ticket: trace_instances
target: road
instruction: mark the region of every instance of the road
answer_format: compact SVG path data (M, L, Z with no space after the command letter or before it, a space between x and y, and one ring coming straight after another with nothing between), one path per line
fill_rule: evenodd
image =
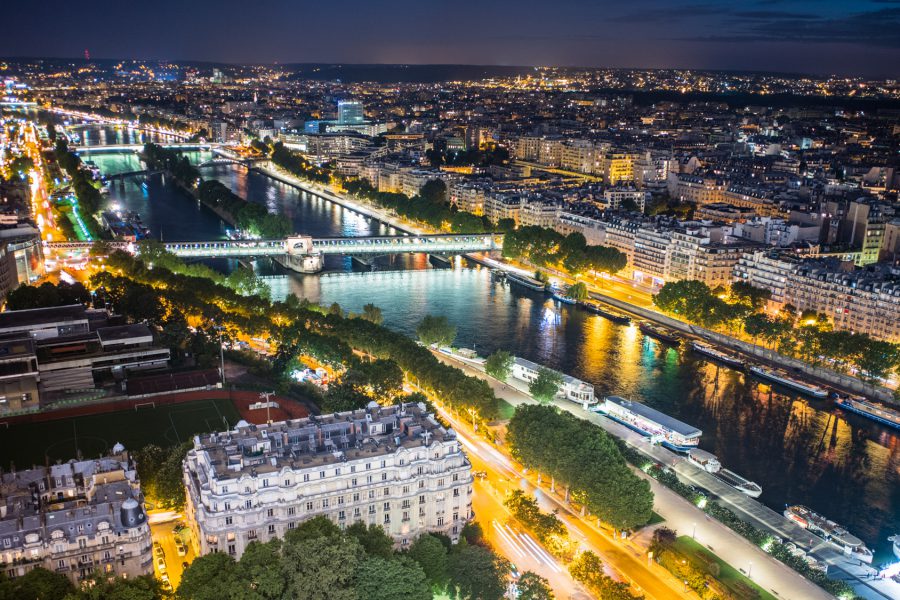
M541 508L547 511L556 510L568 529L570 538L579 542L583 549L592 549L610 569L609 574L615 578L632 584L635 590L649 598L663 599L676 598L696 598L695 594L684 591L684 586L665 570L654 563L648 564L645 550L630 543L613 540L610 532L603 530L581 518L562 498L549 492L545 485L540 494ZM498 449L473 432L470 424L454 416L445 409L440 409L442 416L449 421L458 435L473 464L474 470L486 470L488 482L496 488L502 486L509 491L518 487L529 493L534 493L537 486L533 476L527 477L522 474L523 469ZM495 520L499 520L496 512L491 511L486 515L476 509L476 517L484 529ZM545 566L537 573L555 582L557 575ZM510 556L511 561L516 562L515 556Z
M151 515L151 535L154 543L158 543L162 546L165 556L166 570L161 572L157 564L157 556L154 550L154 569L158 578L165 572L173 588L178 588L184 569L183 562L191 563L195 558L191 543L185 544L187 551L186 556L179 556L176 549L174 528L178 523L184 523L182 519L166 521L159 523L153 523L153 515ZM189 530L185 529L181 535L190 535Z
M666 525L682 535L694 535L699 542L712 549L719 557L747 575L757 584L787 600L832 599L826 592L717 521L706 518L705 513L651 478L644 476L650 481L654 494L654 510L665 519ZM594 423L642 450L648 448L660 462L671 465L673 459L678 459L677 472L700 471L663 448L648 445L644 437L596 413L586 412L579 406L569 402L557 402L558 407ZM505 384L486 376L482 369L440 353L434 353L440 360L461 368L468 374L487 380L497 395L515 406L536 403L521 389L517 389L520 383ZM710 476L711 483L705 480L699 484L719 495L727 502L734 495L751 500ZM622 561L614 565L630 575L634 573L629 562ZM575 524L583 528L597 529L579 519ZM622 552L622 543L611 548ZM567 506L560 502L570 514ZM545 494L549 499L554 496ZM757 501L752 503L761 506Z

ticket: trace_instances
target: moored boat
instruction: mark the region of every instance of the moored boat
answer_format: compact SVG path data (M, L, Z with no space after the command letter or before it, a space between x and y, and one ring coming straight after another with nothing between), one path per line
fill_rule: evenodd
M588 310L607 319L620 324L630 324L630 317L617 311L607 308L599 302L589 299L579 301L579 304Z
M707 357L715 360L733 368L742 369L745 365L744 361L736 357L716 349L700 342L692 342L691 346L694 351Z
M895 428L900 429L900 411L888 408L884 406L874 404L860 397L841 397L835 403L840 407L888 426Z
M639 328L641 332L648 336L670 344L677 345L680 343L680 339L674 331L661 327L660 327L648 322L641 322Z
M536 279L510 272L506 276L507 281L511 281L529 289L537 291L545 291L546 287L544 283Z
M815 385L806 383L797 379L791 377L785 373L757 365L753 365L749 367L750 372L759 377L814 397L819 398L823 398L827 397L828 393L826 389Z
M596 410L611 419L645 436L671 450L678 452L687 452L697 447L702 434L701 430L689 425L644 404L617 396L608 396L598 406Z
M576 300L570 297L566 296L566 290L557 287L553 287L551 293L553 299L561 303L572 305L578 304Z
M893 542L892 549L895 556L900 560L900 534L896 534L889 537L888 540Z
M848 532L845 528L803 505L787 506L783 514L787 518L842 549L845 554L863 562L872 563L873 554L860 539Z
M701 449L696 448L688 451L688 460L706 471L710 473L716 473L721 469L721 465L716 456Z
M728 469L722 468L712 474L723 482L750 497L757 498L762 494L762 488L756 483L747 479Z

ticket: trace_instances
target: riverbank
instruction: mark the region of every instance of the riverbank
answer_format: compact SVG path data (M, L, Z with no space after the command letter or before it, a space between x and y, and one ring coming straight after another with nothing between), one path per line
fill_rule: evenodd
M847 578L860 596L874 600L887 600L900 590L900 585L888 580L870 580L867 575L873 570L845 556L833 546L788 520L779 513L737 491L691 463L681 456L662 447L648 444L645 437L597 413L585 411L573 402L557 400L554 405L602 428L657 463L669 466L680 476L690 483L709 490L718 496L718 501L755 526L809 550ZM720 522L710 519L695 506L648 476L655 495L654 510L665 519L670 527L684 533L691 531L696 539L714 550L719 557L737 568L753 563L751 580L784 598L832 598L826 592L736 533ZM504 383L490 377L480 367L438 352L439 359L489 383L497 396L515 406L536 403L528 394L525 384L514 380ZM795 581L796 595L786 595L789 581ZM772 563L772 571L765 571L765 562Z

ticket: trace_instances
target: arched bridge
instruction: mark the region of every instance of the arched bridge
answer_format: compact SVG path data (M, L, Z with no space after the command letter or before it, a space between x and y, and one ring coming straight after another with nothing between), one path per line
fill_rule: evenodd
M70 149L77 152L93 153L112 152L118 152L130 150L139 151L143 149L145 145L144 143L138 144L95 145L80 145L70 146ZM188 150L211 150L220 147L222 144L212 143L196 143L198 142L186 143L168 143L158 144L164 148Z
M436 234L430 235L325 238L317 239L306 236L297 236L276 240L232 240L197 242L167 242L161 245L168 251L182 258L230 258L276 256L285 256L299 258L320 257L325 255L374 256L400 253L457 254L497 250L502 248L503 235L485 234ZM89 242L50 242L46 244L47 249L61 253L80 254L88 252L93 244ZM140 246L129 242L108 242L110 247L138 253Z

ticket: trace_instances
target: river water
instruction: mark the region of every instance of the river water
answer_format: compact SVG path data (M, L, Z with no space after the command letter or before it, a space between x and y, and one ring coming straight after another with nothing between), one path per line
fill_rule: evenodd
M316 302L340 304L345 310L358 312L370 301L382 308L386 325L410 335L425 314L445 315L458 329L456 345L474 347L484 356L498 347L594 383L597 395L616 394L641 401L703 430L701 447L716 454L727 467L760 484L764 490L761 500L780 512L787 503L803 503L841 523L876 549L876 563L890 558L889 535L900 532L900 439L887 429L859 417L843 415L828 401L806 399L762 383L742 373L705 361L688 350L677 350L642 335L635 325L620 326L576 307L558 304L542 294L492 280L488 270L457 258L453 268L434 268L423 255L377 259L374 271L352 266L350 259L328 258L326 274L304 276L291 273L270 281L276 298L292 292ZM243 196L291 217L298 231L321 237L390 234L391 228L239 166L219 166L203 169L203 177L215 177ZM137 178L115 185L109 200L140 213L154 235L169 240L222 239L226 226L210 211L196 204L158 177L151 177L145 190ZM134 154L95 153L89 157L108 174L141 168ZM284 271L265 261L258 265L263 273L284 275ZM191 153L192 161L203 162L208 154ZM220 261L216 266L232 269L233 264Z

